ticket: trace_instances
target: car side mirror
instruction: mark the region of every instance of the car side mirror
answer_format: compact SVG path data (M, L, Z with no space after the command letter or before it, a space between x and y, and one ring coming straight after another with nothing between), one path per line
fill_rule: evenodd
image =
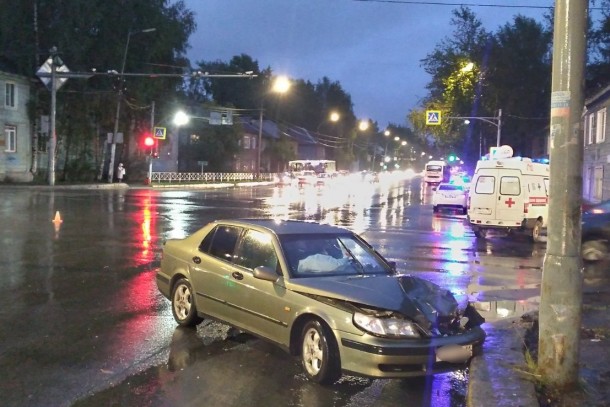
M386 263L388 263L394 273L396 273L397 269L397 263L394 261L389 261Z
M253 273L254 277L258 279L274 282L276 282L277 281L279 277L275 270L267 266L259 266L255 268L254 267Z
M436 185L435 187L434 185L432 188L432 191L436 191L437 189Z

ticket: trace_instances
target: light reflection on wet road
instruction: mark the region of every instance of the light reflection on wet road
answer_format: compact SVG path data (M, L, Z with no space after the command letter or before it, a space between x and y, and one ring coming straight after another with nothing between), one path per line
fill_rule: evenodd
M220 218L257 217L312 220L344 226L357 231L390 260L396 261L399 270L427 278L454 292L460 301L473 301L488 320L518 316L537 304L545 244L531 244L526 238L493 236L485 241L477 241L461 215L448 212L433 215L429 201L432 193L417 180L409 181L382 180L378 185L353 181L320 188L302 188L265 186L210 190L157 190L141 189L98 191L11 190L0 205L0 236L6 255L0 262L4 278L0 279L0 323L13 329L0 332L0 362L8 373L0 385L0 397L10 405L69 405L82 398L80 405L211 405L376 406L403 405L406 399L420 406L465 406L467 371L414 380L373 380L348 377L334 387L319 387L306 381L298 363L271 345L246 336L231 337L224 325L213 323L191 330L176 328L168 302L157 292L154 277L164 239L185 237L209 221ZM50 221L58 210L64 220L56 228Z

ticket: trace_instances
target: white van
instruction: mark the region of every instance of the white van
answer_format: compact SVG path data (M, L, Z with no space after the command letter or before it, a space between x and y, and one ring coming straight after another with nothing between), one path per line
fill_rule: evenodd
M484 238L488 230L520 231L528 233L534 241L539 241L541 230L546 227L548 214L549 164L535 163L530 158L510 157L478 161L471 185L467 211L468 219L476 237Z

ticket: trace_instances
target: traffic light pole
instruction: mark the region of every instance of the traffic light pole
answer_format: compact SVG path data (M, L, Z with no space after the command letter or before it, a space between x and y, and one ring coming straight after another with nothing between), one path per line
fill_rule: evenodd
M152 184L152 176L153 156L153 152L156 143L153 143L153 145L151 145L151 152L149 156L149 162L148 181L148 185ZM151 135L154 135L154 127L155 119L154 121L155 113L155 103L156 102L152 101L151 108L151 120L150 124L151 128Z

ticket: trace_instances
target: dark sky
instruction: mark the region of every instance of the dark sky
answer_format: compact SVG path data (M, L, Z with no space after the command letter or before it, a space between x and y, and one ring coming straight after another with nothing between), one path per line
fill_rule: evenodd
M452 35L453 28L450 24L452 12L459 5L412 4L397 0L356 1L352 0L185 0L186 6L196 14L197 30L190 38L191 48L188 55L193 65L200 61L229 60L234 56L244 53L257 60L261 68L271 67L275 74L284 74L292 78L308 80L315 83L324 76L341 83L344 90L351 95L356 117L377 120L381 129L389 123L405 125L408 112L415 107L426 94L425 86L430 78L420 66L420 62L442 39ZM487 0L483 1L467 1L466 4L510 5L523 7L498 7L470 6L471 10L478 16L487 30L492 31L511 21L517 13L543 21L542 15L549 10L531 7L540 6L549 7L554 5L554 0ZM431 2L458 4L453 0L439 0Z

